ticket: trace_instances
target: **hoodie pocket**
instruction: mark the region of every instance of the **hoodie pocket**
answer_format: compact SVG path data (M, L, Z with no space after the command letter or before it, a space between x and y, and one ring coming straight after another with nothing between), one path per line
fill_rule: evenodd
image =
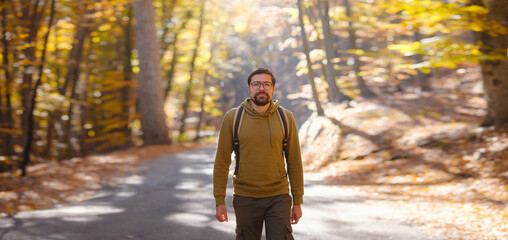
M265 185L271 185L276 183L280 183L281 179L281 173L279 167L273 162L260 162L252 163L248 162L250 163L245 163L240 165L240 170L238 175L236 179L238 183L245 183L252 184L260 186Z

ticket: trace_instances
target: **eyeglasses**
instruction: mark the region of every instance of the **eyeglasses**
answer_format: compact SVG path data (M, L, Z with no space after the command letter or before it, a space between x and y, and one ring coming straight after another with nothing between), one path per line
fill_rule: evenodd
M257 82L251 82L250 86L254 89L257 90L259 90L261 88L261 84L265 90L270 90L274 84L269 82L265 82L261 83L256 81Z

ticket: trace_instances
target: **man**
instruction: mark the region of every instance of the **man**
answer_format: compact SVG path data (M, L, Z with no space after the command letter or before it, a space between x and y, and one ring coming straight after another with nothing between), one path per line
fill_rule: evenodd
M239 145L238 152L239 159L235 161L235 173L233 177L234 194L233 201L237 225L236 230L237 240L260 240L264 221L267 240L293 239L291 224L297 224L302 214L301 206L303 199L303 174L298 135L294 118L291 112L284 109L288 129L286 153L283 151L284 127L283 120L278 111L278 101L271 101L275 88L275 78L269 70L264 68L256 68L247 78L249 97L240 105L244 109L238 134ZM225 195L231 158L234 147L233 139L234 131L234 119L239 108L230 109L225 115L220 132L217 151L215 160L213 181L216 210L215 216L219 222L228 221L227 211L225 205ZM289 184L291 188L292 199L289 193Z

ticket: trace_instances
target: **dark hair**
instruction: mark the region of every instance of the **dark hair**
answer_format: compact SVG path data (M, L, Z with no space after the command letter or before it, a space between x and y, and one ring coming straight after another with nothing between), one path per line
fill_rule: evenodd
M260 67L254 69L249 75L247 79L248 85L250 85L252 78L254 75L263 74L267 74L271 76L272 84L273 82L274 86L276 81L272 73L268 69Z

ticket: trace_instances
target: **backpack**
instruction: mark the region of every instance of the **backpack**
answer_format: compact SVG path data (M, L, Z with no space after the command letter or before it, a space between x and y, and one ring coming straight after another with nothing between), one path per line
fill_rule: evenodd
M239 132L243 118L244 114L244 109L240 105L235 114L234 120L234 124L233 129L234 129L233 138L233 143L235 155L235 170L234 175L238 175L240 157L239 144ZM282 107L277 107L277 113L282 126L283 126L283 150L286 161L288 158L288 150L287 152L289 130L288 126L286 113Z

